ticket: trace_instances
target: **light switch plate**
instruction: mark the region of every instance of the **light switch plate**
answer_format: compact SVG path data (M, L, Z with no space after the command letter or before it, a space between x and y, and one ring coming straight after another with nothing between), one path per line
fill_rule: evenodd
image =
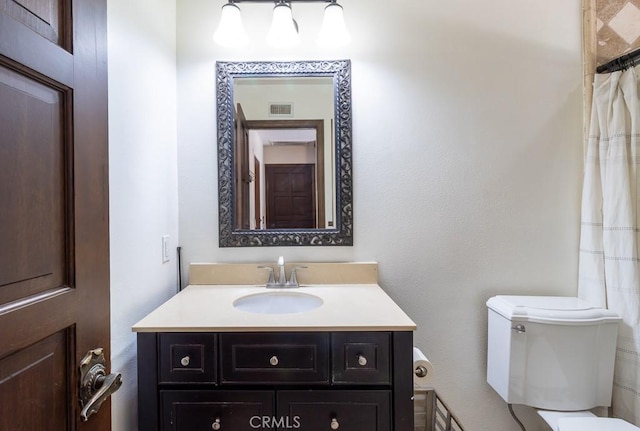
M162 263L166 263L170 261L170 255L169 251L170 247L169 244L170 236L168 235L163 235L162 238Z

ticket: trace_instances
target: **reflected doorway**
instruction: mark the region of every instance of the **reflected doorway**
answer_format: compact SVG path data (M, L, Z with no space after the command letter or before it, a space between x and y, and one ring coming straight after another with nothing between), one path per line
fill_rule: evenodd
M259 230L264 229L312 229L325 228L326 191L324 157L324 120L243 120L243 143L246 147L237 153L243 155L240 163L247 166L239 171L248 172L247 178L254 183L249 192L251 196L241 193L243 200L236 202L237 208L251 226L241 225L243 229Z

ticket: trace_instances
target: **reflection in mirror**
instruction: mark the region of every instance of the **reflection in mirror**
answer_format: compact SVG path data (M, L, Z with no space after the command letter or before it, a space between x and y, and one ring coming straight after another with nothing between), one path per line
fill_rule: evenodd
M350 61L312 62L217 62L217 74L220 246L309 245L352 245L351 134Z
M236 138L237 167L240 193L236 194L236 225L244 229L333 229L335 216L333 164L329 163L325 168L324 159L333 160L333 152L331 127L333 123L333 79L329 77L272 77L268 78L239 78L234 81L234 101L236 105L236 123L240 125Z

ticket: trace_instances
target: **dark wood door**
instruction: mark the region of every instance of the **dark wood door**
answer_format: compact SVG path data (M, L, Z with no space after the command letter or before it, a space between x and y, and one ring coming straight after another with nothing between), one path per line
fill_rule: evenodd
M109 291L106 25L106 0L1 0L0 5L0 430L102 431L110 429L110 407L108 402L85 422L80 421L79 382L78 364L88 350L104 347L104 357L109 358Z
M236 124L235 147L235 160L236 224L237 229L250 229L250 185L251 179L249 171L249 147L248 130L246 125L247 121L241 106L238 102L236 113Z
M267 228L272 229L307 228L315 228L315 201L314 164L277 165L273 164L265 166L266 186Z
M255 229L262 229L263 227L262 223L263 219L261 208L262 206L261 192L262 194L261 183L261 164L259 160L254 156L254 197Z

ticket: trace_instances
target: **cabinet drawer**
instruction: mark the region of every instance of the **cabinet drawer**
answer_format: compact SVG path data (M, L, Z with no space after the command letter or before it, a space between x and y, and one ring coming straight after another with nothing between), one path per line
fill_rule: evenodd
M385 390L368 391L346 390L337 391L333 390L317 390L313 391L279 391L277 395L277 404L278 408L277 417L287 419L290 423L299 424L300 431L323 431L335 429L342 431L391 431L391 391Z
M328 384L329 356L329 333L229 333L220 335L221 363L221 384L231 383L262 384L284 383Z
M159 337L159 383L163 384L170 383L198 383L215 384L217 380L217 363L216 334L206 333L161 333Z
M390 340L392 335L388 332L336 332L331 334L332 354L332 384L360 384L391 385Z
M160 391L162 431L209 431L214 430L253 431L261 422L263 417L274 417L274 396L272 391Z

